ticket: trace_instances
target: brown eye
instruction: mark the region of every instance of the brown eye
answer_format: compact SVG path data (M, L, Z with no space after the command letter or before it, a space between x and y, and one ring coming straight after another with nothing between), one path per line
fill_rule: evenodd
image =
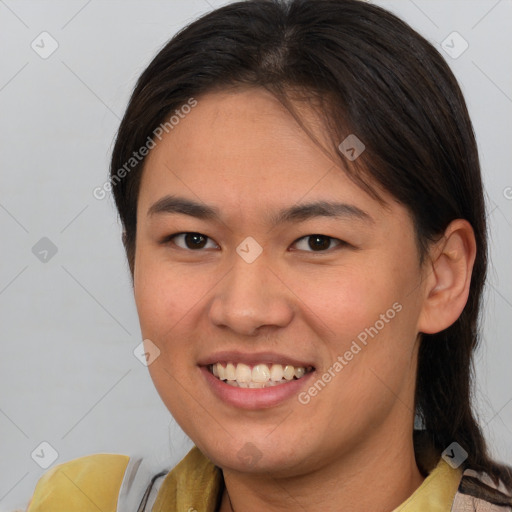
M308 237L308 247L315 251L322 250L326 250L330 248L331 240L330 238L322 235L313 235Z
M188 248L193 249L201 249L206 245L207 239L206 237L198 233L187 233L184 238L185 244Z
M207 236L200 233L192 232L185 233L180 233L172 236L168 239L180 248L188 250L197 250L205 248L218 248L217 244Z
M343 241L324 235L318 234L314 234L303 237L296 241L294 245L299 250L310 252L324 252L332 248L343 244Z

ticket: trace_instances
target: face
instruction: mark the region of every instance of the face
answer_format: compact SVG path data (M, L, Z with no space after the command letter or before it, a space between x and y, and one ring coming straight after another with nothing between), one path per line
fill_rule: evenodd
M163 402L193 442L219 466L237 471L300 474L341 458L386 445L382 438L412 433L418 326L424 294L412 220L407 210L382 191L385 204L379 203L351 181L333 158L329 159L273 96L259 89L213 94L198 98L198 105L155 146L146 161L138 200L134 290L143 335L149 352L161 353L148 367ZM319 124L305 111L304 115L318 138L326 141Z

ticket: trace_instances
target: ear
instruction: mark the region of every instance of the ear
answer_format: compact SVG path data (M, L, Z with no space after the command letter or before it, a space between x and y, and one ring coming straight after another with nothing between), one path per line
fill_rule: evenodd
M461 219L456 219L449 224L440 240L432 246L429 252L429 258L424 269L425 273L424 299L418 322L418 331L422 333L431 334L437 333L447 328L455 322L462 312L468 299L471 277L476 254L476 243L473 229L468 221Z

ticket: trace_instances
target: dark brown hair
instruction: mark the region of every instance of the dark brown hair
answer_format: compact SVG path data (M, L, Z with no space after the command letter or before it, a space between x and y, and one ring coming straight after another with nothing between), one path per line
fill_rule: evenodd
M487 263L486 218L477 148L465 102L453 73L435 48L405 23L384 9L358 0L250 0L230 4L205 15L182 30L162 49L139 78L118 132L111 163L111 178L114 196L124 229L124 240L130 268L134 268L137 200L144 159L120 180L119 172L135 151L154 138L154 130L192 97L197 99L211 91L233 87L262 87L273 93L300 120L292 105L299 97L314 104L329 130L334 148L352 132L365 143L366 151L352 164L338 152L339 163L354 180L374 194L376 183L408 208L414 219L421 257L425 255L429 242L440 236L451 221L458 218L467 219L473 227L478 247L468 302L460 317L452 326L437 334L423 335L420 347L416 391L416 412L425 433L439 454L455 440L469 453L463 466L487 473L512 487L512 473L510 469L491 460L472 408L473 355L478 343L478 319Z

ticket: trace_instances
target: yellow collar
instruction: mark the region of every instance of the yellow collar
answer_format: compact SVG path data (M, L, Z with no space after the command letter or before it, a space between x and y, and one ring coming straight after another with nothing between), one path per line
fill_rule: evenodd
M428 475L423 482L410 497L392 512L450 512L462 475L461 469L454 469L441 458L440 458L436 466Z
M168 473L158 493L152 512L168 512L169 510L209 512L215 512L220 491L223 486L223 479L221 471L194 446L182 461Z

